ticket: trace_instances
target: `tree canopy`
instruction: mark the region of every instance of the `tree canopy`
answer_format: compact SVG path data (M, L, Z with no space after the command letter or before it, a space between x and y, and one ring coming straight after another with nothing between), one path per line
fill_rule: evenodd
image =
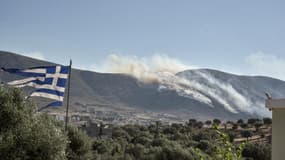
M241 132L234 129L223 130L218 127L221 122L219 119L214 119L213 122L214 127L203 127L203 123L192 118L184 124L161 125L160 121L148 126L132 125L117 126L113 128L112 138L108 139L99 138L91 138L78 128L69 126L65 131L63 123L57 121L50 117L46 114L37 112L35 107L29 100L25 99L20 89L5 88L0 87L0 154L1 160L89 160L93 159L108 160L239 160L244 156L257 158L262 157L270 151L270 146L261 144L259 148L255 146L234 144L234 138L239 134L248 138L252 133L246 130ZM212 121L209 121L205 124L210 125Z

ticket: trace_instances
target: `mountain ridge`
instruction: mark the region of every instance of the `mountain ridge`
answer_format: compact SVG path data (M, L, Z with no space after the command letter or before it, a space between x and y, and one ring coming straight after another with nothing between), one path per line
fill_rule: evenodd
M178 72L175 74L178 74L182 72L189 71L201 70L205 70L213 72L217 72L226 74L235 76L246 77L264 78L268 78L271 79L285 82L285 80L283 80L276 78L267 76L259 75L243 75L227 72L216 69L204 68L199 68L197 69L189 69ZM10 51L0 50L1 55L2 54L5 54L5 56L9 55L15 57L13 56L17 57L18 56L23 57L27 59L32 59L32 60L41 62L43 64L49 63L47 64L52 65L58 64L59 65L63 65L65 64L61 64L52 62L46 60L42 60L35 58L24 55L11 52ZM73 68L73 69L81 71L96 73L108 74L117 75L127 75L123 73L104 73L90 70L86 69L88 70L77 68ZM67 65L66 63L65 65ZM33 67L32 65L31 67Z
M264 101L265 99L264 92L269 92L274 97L285 97L285 82L274 78L262 76L253 76L237 75L217 70L209 69L203 69L187 70L179 72L172 76L162 77L161 81L149 83L146 83L129 75L124 74L102 73L77 69L72 69L71 84L72 84L71 93L71 109L74 111L81 111L87 108L93 107L97 110L101 105L115 112L121 109L131 111L136 110L139 112L152 112L172 114L183 119L191 117L203 119L211 118L232 119L245 118L259 116L270 116L270 112L264 107ZM0 67L6 67L23 68L32 67L40 65L54 65L55 63L39 60L9 52L0 51ZM14 76L9 74L0 72L0 80L5 82L19 77Z

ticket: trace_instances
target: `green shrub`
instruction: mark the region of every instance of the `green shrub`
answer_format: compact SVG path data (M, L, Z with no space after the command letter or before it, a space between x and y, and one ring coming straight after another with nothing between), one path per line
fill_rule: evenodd
M35 160L62 160L66 159L65 149L68 141L64 133L61 129L57 127L55 122L45 114L35 113L35 108L29 101L25 100L20 90L16 89L4 88L0 88L0 152L0 156L2 160L24 159Z
M67 151L67 156L69 160L87 160L91 158L91 140L85 133L74 127L68 126L67 130L67 134L69 142L68 144Z
M271 146L270 144L258 143L249 143L247 144L246 144L244 149L242 153L243 157L247 157L252 158L255 160L270 160L271 158Z
M242 153L244 146L244 144L241 144L237 146L233 145L230 141L230 137L225 133L219 130L217 126L214 126L215 129L217 133L217 134L221 137L216 140L216 149L215 160L241 160L242 158Z

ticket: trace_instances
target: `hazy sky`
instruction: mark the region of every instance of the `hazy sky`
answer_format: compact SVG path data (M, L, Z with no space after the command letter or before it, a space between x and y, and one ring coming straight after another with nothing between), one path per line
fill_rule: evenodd
M17 53L40 58L68 65L68 60L72 58L76 67L98 69L110 54L116 54L124 57L135 56L139 59L142 58L147 61L154 55L167 55L170 59L175 58L185 65L214 68L240 74L259 74L277 77L285 80L285 1L251 0L163 0L81 0L6 0L0 0L0 50L12 51Z

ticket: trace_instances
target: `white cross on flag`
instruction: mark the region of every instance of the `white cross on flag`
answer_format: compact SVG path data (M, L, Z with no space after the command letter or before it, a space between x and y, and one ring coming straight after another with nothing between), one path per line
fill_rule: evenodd
M51 99L56 100L56 101L49 104L46 106L62 106L63 98L64 98L65 86L68 78L69 70L69 66L61 66L57 65L59 66L49 66L37 67L25 69L8 69L2 68L4 71L22 76L29 77L24 79L12 81L6 84L11 85L17 87L23 87L28 86L36 88L36 90L29 96L36 96L43 97Z

